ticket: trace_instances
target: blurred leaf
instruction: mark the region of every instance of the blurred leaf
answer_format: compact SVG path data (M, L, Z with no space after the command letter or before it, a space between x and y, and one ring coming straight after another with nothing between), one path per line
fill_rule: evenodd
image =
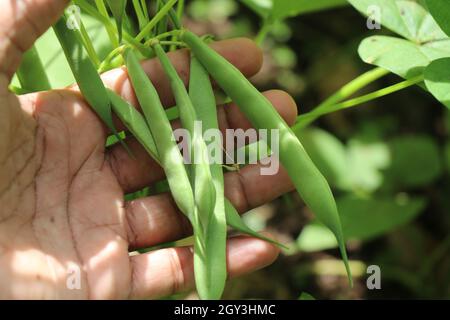
M272 17L275 19L283 19L289 17L293 17L302 14L314 12L337 7L348 5L347 0L313 0L315 1L307 0L274 0L274 3L272 13Z
M432 137L423 135L424 136L406 136L394 138L389 144L391 155L391 166L386 170L385 175L386 179L389 179L389 183L393 184L400 187L419 187L428 185L437 179L442 174L442 168L441 157L438 146Z
M450 1L446 0L426 0L426 3L430 12L434 18L443 30L450 36Z
M434 96L438 100L442 103L448 108L450 108L450 58L442 58L444 59L435 60L426 68L424 73L425 77L425 82L428 89Z
M405 78L410 78L421 74L423 70L431 61L445 57L450 56L450 40L447 36L440 28L431 15L419 4L414 1L400 0L348 0L352 5L366 16L369 16L379 23L398 34L409 40L384 36L376 36L367 38L360 44L359 53L363 61L367 63L379 66L399 75ZM374 13L374 8L379 8L379 14Z
M338 246L337 242L332 232L323 225L318 222L313 222L304 227L297 240L297 246L299 250L306 252L312 252L330 249ZM348 236L344 230L345 235L348 239Z
M347 0L313 0L315 1L307 0L239 0L263 18L267 18L269 17L274 20L281 20L303 14L324 10L348 5Z
M218 21L225 20L229 17L237 12L238 8L236 1L223 0L207 1L201 0L197 0L190 3L188 9L191 16L198 20L206 20L213 21L217 23Z
M273 0L239 0L256 13L262 17L267 17L272 9L273 5Z
M425 208L426 200L422 198L407 198L403 197L389 198L360 199L348 195L337 199L338 208L340 213L344 232L347 240L353 240L366 241L383 235L395 229L412 221ZM297 240L297 244L299 249L306 252L318 251L337 247L337 244L333 237L332 233L323 226L317 222L313 222L304 228Z
M277 65L278 66L282 68L288 68L286 69L294 68L297 64L297 56L296 54L290 47L286 46L280 46L273 49L272 50L273 59L274 59Z
M313 161L332 186L336 186L344 189L348 187L347 166L347 157L345 145L331 134L323 130L314 128L301 131L296 134L311 157Z
M301 294L299 298L299 300L316 300L311 294L305 292L301 293Z
M389 166L390 160L389 150L387 145L383 143L372 143L368 144L355 140L350 142L348 149L347 164L347 179L349 179L350 188L356 191L372 192L378 189L383 184L383 175L381 170Z

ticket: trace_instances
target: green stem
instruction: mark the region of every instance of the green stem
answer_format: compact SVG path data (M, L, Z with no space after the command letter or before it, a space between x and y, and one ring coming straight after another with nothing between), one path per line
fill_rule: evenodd
M112 63L113 65L112 61L117 57L124 52L127 47L126 45L123 45L119 47L110 52L108 55L100 65L98 68L98 73L100 74L112 69L113 68Z
M186 47L185 43L184 43L180 41L160 41L159 43L163 46L169 46L182 47Z
M168 15L167 15L162 19L161 19L157 25L156 30L156 31L154 34L154 36L167 32L168 28ZM157 5L158 11L162 8L165 3L160 0L157 0Z
M363 74L347 84L327 99L313 110L314 113L324 111L347 98L348 98L363 88L389 73L390 72L386 70L381 68L375 68ZM304 126L315 120L313 119L308 122L305 119L303 123ZM297 122L300 120L298 117Z
M140 0L141 2L141 6L145 17L147 21L149 21L149 17L148 6L146 0Z
M105 24L105 27L111 42L112 43L114 48L116 48L120 45L117 37L116 36L116 28L111 24ZM109 20L109 15L106 7L104 3L104 0L95 0L96 5L98 10L102 16L103 16Z
M255 39L255 41L257 44L257 45L261 46L270 31L270 29L272 25L272 21L266 18L263 22L262 26Z
M318 106L315 110L321 110L327 108L327 106L333 105L342 101L375 81L388 74L389 74L389 71L378 67L367 72L350 82L339 90Z
M136 37L135 40L140 42L141 41L146 37L146 35L150 34L152 31L162 19L164 19L176 3L179 0L169 0L161 9L150 21L140 32Z
M179 0L178 2L177 9L176 11L179 22L181 22L182 19L184 14L185 4L185 0ZM172 41L178 41L178 37L179 36L175 35L172 37ZM169 51L173 51L177 49L177 47L173 45L174 46L171 46Z
M87 31L83 23L80 20L80 26L79 24L80 32L84 46L90 58L96 67L100 66L100 60L95 49Z
M34 46L26 52L23 56L21 65L17 73L18 78L23 89L28 91L35 92L50 90L51 86L43 65L35 46Z
M178 16L177 13L173 7L169 10L170 21L171 20L173 25L175 29L182 29L182 25L181 20ZM167 3L167 0L160 0L164 3Z
M117 28L114 27L114 25L109 18L104 16L97 11L90 3L85 0L75 0L75 3L84 11L92 17L96 19L105 25L105 28L112 30L114 34L118 36ZM152 55L152 50L146 48L143 44L136 40L128 33L124 31L123 38L130 44L140 51L140 53L146 57Z
M142 1L140 0L133 0L132 2L137 16L139 25L139 29L142 29L148 22L147 18L142 7Z
M147 41L145 45L148 45L153 39L162 40L171 37L178 37L181 31L179 30L172 30L158 35L149 41Z
M325 109L319 110L315 110L311 112L298 117L297 123L293 127L294 131L303 128L307 125L323 115L329 114L337 111L342 110L362 104L385 96L412 86L421 83L424 79L423 75L421 75L408 80L407 80L371 93L357 98L353 99L337 104L329 106Z

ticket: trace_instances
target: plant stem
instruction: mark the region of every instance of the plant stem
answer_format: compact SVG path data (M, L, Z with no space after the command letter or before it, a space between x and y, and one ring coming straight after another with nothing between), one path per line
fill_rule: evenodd
M105 27L111 42L114 48L116 48L120 45L117 37L116 36L116 31L113 25L111 24L105 24ZM102 16L103 16L109 20L109 15L106 7L104 3L104 0L95 0L96 5L98 10Z
M145 9L140 5L142 5L142 1L140 0L133 0L132 2L137 16L139 25L139 29L142 29L148 22L147 18L143 10Z
M84 11L92 17L98 20L106 26L104 27L113 31L115 35L118 35L117 28L115 28L109 17L106 17L99 13L90 3L85 0L75 0L75 3ZM152 50L147 49L141 42L137 41L128 33L124 31L123 37L128 43L132 45L136 48L145 56L151 56Z
M176 11L175 11L173 7L169 10L170 21L171 20L173 25L175 29L182 29L182 25L181 20L178 16ZM160 0L164 3L167 3L167 0Z
M342 101L373 82L386 75L389 74L389 71L382 68L377 67L363 74L349 83L343 87L330 97L318 106L315 110L320 110L330 105L333 105Z
M324 115L359 105L385 96L404 89L410 87L419 83L423 81L424 79L423 75L421 75L408 80L407 80L371 93L366 95L337 104L328 106L326 109L319 110L315 110L311 112L304 115L298 117L298 121L293 127L294 131L303 128L318 118Z
M149 17L148 6L146 0L140 0L141 2L141 7L142 9L146 20L149 21Z
M80 21L79 27L84 46L90 58L97 68L100 64L100 60L95 49L87 31L83 23Z
M181 21L183 17L185 6L185 0L179 0L178 3L176 13L177 11L177 16L179 21ZM178 36L173 34L172 41L178 41ZM174 45L172 45L169 51L173 51L177 49L178 48Z
M186 47L186 46L183 42L179 41L160 41L159 43L163 46L169 46L167 45L178 47Z
M103 60L98 68L98 73L100 74L110 70L113 68L112 63L113 59L114 59L123 52L124 52L127 47L126 45L123 45L119 47L110 52L107 57Z
M313 110L314 113L324 111L354 94L365 87L370 84L389 73L390 72L386 70L381 68L375 68L361 75L344 86L314 109ZM304 120L303 125L311 123ZM297 123L300 119L300 116L297 120Z
M146 35L150 34L151 32L163 18L167 17L166 16L176 3L179 0L169 0L161 9L140 32L136 37L135 40L140 42L144 39Z
M18 78L23 89L27 91L36 92L50 90L51 86L43 65L35 46L33 46L23 55L22 62L17 73Z
M263 22L262 26L260 30L255 39L255 41L257 44L257 45L261 46L268 34L272 25L272 21L267 18L263 21Z

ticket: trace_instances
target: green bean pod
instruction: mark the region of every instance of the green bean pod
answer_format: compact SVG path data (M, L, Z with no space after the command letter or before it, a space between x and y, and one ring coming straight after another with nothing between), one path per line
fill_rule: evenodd
M165 172L173 196L176 203L179 208L189 219L191 223L196 222L195 215L195 206L193 193L184 163L183 158L175 141L170 123L167 118L159 97L157 92L147 75L142 68L134 52L129 49L125 53L125 61L132 84L155 142L160 161Z
M160 164L159 157L154 139L149 129L146 121L139 111L134 107L124 100L117 94L111 90L107 89L108 94L110 98L112 104L112 108L114 112L122 122L129 130L133 135L140 143L151 157L158 163Z
M227 224L225 212L224 183L223 171L220 164L215 164L211 163L210 166L211 177L214 185L215 193L215 198L214 207L206 222L206 248L205 255L208 257L210 264L209 270L200 271L196 278L203 277L200 281L207 284L207 287L199 287L199 297L206 299L219 299L224 291L227 276L226 263L226 252ZM201 121L203 130L202 134L209 129L218 129L218 123L215 98L209 76L206 71L196 58L192 56L190 71L189 94L197 116L197 120Z
M191 134L191 160L199 160L198 163L194 162L191 168L191 180L195 187L195 191L198 195L196 203L201 213L209 214L214 207L215 197L215 190L213 186L206 147L204 140L203 142L202 132L198 132L195 127L195 122L197 118L196 112L189 95L183 82L180 78L167 56L164 50L160 44L154 43L153 47L157 56L161 63L170 81L171 85L180 114L180 119L183 126Z
M297 190L307 205L316 215L334 234L338 241L342 257L346 267L350 283L352 285L351 271L349 267L344 238L340 219L334 198L328 183L312 161L300 142L290 128L273 107L266 97L260 93L240 71L219 54L202 41L198 36L188 31L183 31L180 38L187 44L195 55L229 97L238 105L256 129L279 129L280 161L288 172ZM270 136L267 142L270 146Z
M30 91L31 92L36 92L50 90L51 86L38 52L35 46L32 46L23 56L21 64L17 72L17 76L22 88Z
M95 67L87 54L83 45L83 41L78 30L72 30L68 28L66 16L62 16L53 27L55 33L62 47L70 67L81 92L86 100L105 124L116 136L129 153L129 149L119 137L113 122L111 104L106 88Z
M284 249L289 249L288 247L272 239L262 235L248 227L242 219L241 215L240 215L231 202L227 199L225 199L225 209L226 215L227 225L236 230L242 233L255 238L268 242L277 246Z
M196 220L193 226L195 239L194 250L194 265L196 285L199 294L202 299L220 299L225 285L226 277L226 260L225 256L226 240L223 236L223 229L218 232L210 228L216 201L216 192L209 165L208 156L206 150L206 145L203 139L203 133L196 128L197 114L186 88L167 56L161 45L155 41L153 48L163 67L169 79L180 114L180 119L183 126L191 135L191 159L194 160L190 166L191 182L194 192L196 207ZM221 228L226 228L226 222L222 221Z

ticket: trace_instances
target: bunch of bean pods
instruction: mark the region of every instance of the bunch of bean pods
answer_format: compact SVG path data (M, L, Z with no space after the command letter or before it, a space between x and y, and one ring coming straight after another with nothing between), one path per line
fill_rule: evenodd
M194 237L194 266L197 291L202 299L221 299L227 277L226 262L227 227L278 245L282 245L255 232L245 225L237 211L224 195L224 180L223 165L210 162L204 135L205 130L218 129L215 94L210 79L210 75L228 97L237 104L256 129L279 130L279 158L302 198L318 219L332 231L338 241L351 284L351 276L346 253L344 237L338 212L334 198L327 181L314 164L296 136L267 99L231 64L210 47L202 38L181 27L172 8L175 0L160 2L160 13L147 23L142 16L141 31L135 38L120 30L117 43L124 38L128 43L117 48L102 66L95 65L80 31L67 29L67 17L62 17L54 28L79 87L86 100L116 136L112 115L116 114L132 134L164 170L171 193L179 209L189 220L193 227ZM139 59L155 56L160 62L170 82L182 126L190 135L191 158L197 160L186 163L174 136L170 121L154 86L142 68ZM104 86L98 71L121 65L127 66L129 77L141 107L142 113ZM191 50L190 86L186 87L166 54L168 44L161 40L168 34L177 40L169 44L187 46ZM113 11L118 24L122 24L121 7L116 4ZM95 15L97 11L93 9L87 1L78 0L85 10ZM172 31L167 31L167 15L172 19L174 27ZM202 121L202 130L198 131L195 125L196 121ZM269 134L267 141L269 146L272 138ZM110 23L100 17L105 24Z

